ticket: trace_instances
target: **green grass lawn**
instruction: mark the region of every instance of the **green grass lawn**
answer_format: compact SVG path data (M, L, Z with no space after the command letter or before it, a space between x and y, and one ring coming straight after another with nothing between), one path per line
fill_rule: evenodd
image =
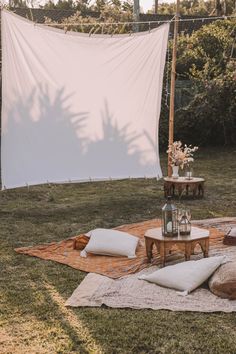
M213 314L144 310L114 309L65 308L64 303L86 274L63 265L15 253L13 248L60 240L96 227L113 227L121 224L141 221L160 216L164 202L163 193L163 181L139 179L135 180L61 185L41 186L5 191L0 193L1 206L0 210L1 264L0 273L1 279L0 296L1 316L0 339L0 353L141 353L209 353L236 354L236 315L219 313ZM176 200L176 205L185 205L191 208L193 219L229 216L236 216L236 149L228 150L202 150L198 152L194 167L195 175L206 177L206 194L203 200ZM166 160L162 157L164 173Z

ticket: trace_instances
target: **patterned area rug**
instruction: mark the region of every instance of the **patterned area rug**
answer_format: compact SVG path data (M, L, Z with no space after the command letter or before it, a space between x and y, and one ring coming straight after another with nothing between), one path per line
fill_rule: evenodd
M50 260L65 264L79 270L87 272L97 273L115 279L130 274L136 273L151 266L159 264L160 259L154 247L154 257L152 263L148 263L145 250L144 233L149 229L161 226L160 225L160 220L155 219L153 220L146 221L139 223L125 225L115 228L118 230L127 232L140 238L139 246L136 253L138 258L132 259L128 259L125 257L116 257L89 255L87 258L80 257L80 251L73 249L73 242L74 238L70 238L57 243L45 244L32 247L27 247L15 249L16 252L32 256L38 257L45 260ZM226 230L231 226L236 225L236 218L225 218L221 219L210 219L193 222L193 224L202 227L209 228L210 232L210 250L214 248L220 247L223 251L230 247L222 245L223 236ZM167 263L179 260L183 260L183 254L182 254L174 250L167 258ZM200 253L200 250L196 248L196 253Z

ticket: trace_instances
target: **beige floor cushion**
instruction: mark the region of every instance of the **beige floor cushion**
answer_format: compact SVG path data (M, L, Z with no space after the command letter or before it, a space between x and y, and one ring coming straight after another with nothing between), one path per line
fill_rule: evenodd
M121 256L125 256L129 258L135 258L136 256L135 252L138 244L139 239L138 238L127 233L115 230L105 229L96 229L85 234L90 238L88 243L84 249L80 254L82 257L86 257L87 253L91 253L99 255Z
M236 245L236 227L233 228L225 235L223 243L226 245Z
M218 269L213 275L209 281L209 287L212 292L213 293L221 298L236 299L236 261L232 261L234 262L229 262L220 266Z
M139 279L148 281L164 287L172 288L183 292L183 295L186 295L198 287L209 278L218 267L225 262L225 256L218 256L216 257L204 258L199 260L183 262L160 269L148 275L141 275Z

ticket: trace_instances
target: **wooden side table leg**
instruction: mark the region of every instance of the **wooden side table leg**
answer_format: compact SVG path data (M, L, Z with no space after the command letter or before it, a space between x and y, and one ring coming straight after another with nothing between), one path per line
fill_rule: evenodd
M183 189L181 185L178 187L178 197L181 198L182 196Z
M198 196L201 197L203 196L202 185L200 182L198 185Z
M191 255L194 255L194 251L196 244L192 242L191 245Z
M196 197L197 187L198 186L193 186L193 197L195 198Z
M161 263L164 268L165 266L165 246L164 242L160 242L158 246L157 244L157 248L159 248L160 256Z
M151 262L152 256L153 240L149 239L150 238L145 238L146 252L147 257L149 262Z
M171 186L171 194L169 195L174 196L175 196L175 186L173 183Z
M208 257L209 251L209 239L206 239L205 242L205 246L204 244L205 248L203 252L204 258Z
M189 193L189 185L187 183L186 188L186 194L188 197Z
M206 246L205 257L208 257L209 253L209 237L206 241Z
M204 258L208 257L209 249L209 239L204 239L206 240L201 240L199 243L201 247L203 254Z
M185 260L188 261L190 260L191 253L192 247L191 248L191 243L187 242L189 243L185 243Z
M204 197L204 182L201 182L199 185L199 195L202 197Z

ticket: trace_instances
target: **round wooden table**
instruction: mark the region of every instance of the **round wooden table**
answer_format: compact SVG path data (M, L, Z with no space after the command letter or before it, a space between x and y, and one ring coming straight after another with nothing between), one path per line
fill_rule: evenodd
M208 257L209 245L209 230L196 227L192 227L190 236L181 236L179 235L175 237L163 237L161 228L156 228L147 230L144 236L145 240L146 251L149 262L151 261L152 257L152 251L153 245L155 245L160 256L162 266L165 266L166 256L171 250L174 245L181 251L185 254L185 259L186 261L190 260L191 254L194 254L194 249L197 244L199 244L203 253L203 257Z
M204 185L205 179L203 178L194 177L190 179L183 177L174 178L170 177L165 177L164 180L164 193L165 197L178 195L180 199L184 193L185 191L185 195L189 196L191 192L193 197L204 197Z

